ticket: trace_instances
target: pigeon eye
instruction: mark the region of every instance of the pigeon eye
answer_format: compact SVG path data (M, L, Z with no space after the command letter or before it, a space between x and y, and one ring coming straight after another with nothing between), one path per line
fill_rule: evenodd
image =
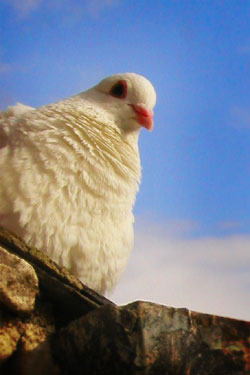
M121 99L125 98L127 95L127 84L125 80L117 82L111 89L110 92L111 97L112 96Z

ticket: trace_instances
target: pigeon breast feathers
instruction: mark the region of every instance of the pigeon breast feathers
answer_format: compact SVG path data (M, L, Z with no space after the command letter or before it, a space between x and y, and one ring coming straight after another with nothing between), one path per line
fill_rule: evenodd
M138 136L143 127L149 130L153 129L153 110L156 99L155 89L147 79L134 73L124 73L106 78L89 90L57 102L34 109L21 104L11 107L5 112L0 113L0 224L20 235L28 244L46 252L55 262L68 268L85 284L101 293L111 290L117 282L126 265L133 243L133 208L141 177L141 169L138 145Z

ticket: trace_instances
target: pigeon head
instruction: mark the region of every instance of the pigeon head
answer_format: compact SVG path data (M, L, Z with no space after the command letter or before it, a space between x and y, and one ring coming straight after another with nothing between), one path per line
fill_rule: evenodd
M151 83L143 76L132 73L125 73L123 74L116 74L106 78L86 92L88 99L94 100L101 107L112 115L118 127L126 131L133 131L138 130L143 127L149 130L153 130L153 110L156 100L156 93Z

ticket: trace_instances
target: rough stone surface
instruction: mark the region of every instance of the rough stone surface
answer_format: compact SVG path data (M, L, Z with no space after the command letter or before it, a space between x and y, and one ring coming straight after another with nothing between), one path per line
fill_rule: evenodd
M94 309L106 304L112 304L112 302L85 286L77 279L64 267L60 267L41 251L30 247L18 237L4 228L0 226L0 245L13 254L14 254L30 263L35 270L38 277L40 290L43 290L46 295L53 300L60 313L60 317L64 313L66 320L70 319L74 319Z
M250 330L248 322L192 312L186 309L177 309L146 302L135 302L129 305L120 307L86 287L67 272L58 266L36 249L30 249L21 239L0 227L0 246L2 246L2 262L1 277L4 292L0 305L0 375L45 375L95 374L164 375L248 375L250 370L249 359L249 344ZM39 288L34 307L27 313L20 309L20 301L24 300L31 281L27 273L23 273L22 258L33 267L39 279Z
M41 299L37 301L35 310L31 314L15 317L6 309L2 308L0 315L0 363L5 362L8 358L8 366L12 367L14 361L15 369L21 369L25 367L31 353L55 331L55 326L52 305ZM20 374L25 374L25 372L20 371Z
M5 250L1 245L0 248L0 301L5 305L15 312L20 313L28 313L32 311L34 307L35 299L36 295L39 291L38 286L38 278L33 268L30 264Z
M193 312L186 309L177 309L146 302L139 301L123 307L105 306L88 314L81 318L70 323L68 327L61 329L56 335L52 342L54 350L54 355L64 374L108 374L155 375L159 374L180 375L243 375L249 373L249 340L250 326L248 322Z
M18 343L21 336L21 331L19 328L19 319L10 316L6 316L3 311L4 310L0 311L0 364L2 363L11 356L16 349Z
M105 304L112 304L112 302L94 292L85 286L65 269L60 267L40 251L29 247L18 237L0 226L0 264L1 268L0 279L0 292L1 296L0 305L0 374L38 375L47 373L51 375L58 374L57 366L51 358L50 344L48 339L59 327L67 325L71 320ZM33 299L32 306L27 310L27 297L31 292L30 287L37 291L37 275L39 280L39 292ZM30 278L28 271L32 270L34 279Z

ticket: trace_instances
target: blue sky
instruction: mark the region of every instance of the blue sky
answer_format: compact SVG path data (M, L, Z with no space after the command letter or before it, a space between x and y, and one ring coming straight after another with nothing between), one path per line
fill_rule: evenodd
M250 180L249 161L250 137L249 76L250 38L250 6L248 1L182 0L154 1L96 0L88 1L64 0L49 2L42 0L3 0L0 5L0 109L19 101L30 106L38 106L52 102L85 90L106 76L119 72L136 72L149 78L157 90L157 105L155 109L155 129L151 134L143 130L140 137L140 147L143 170L143 178L135 209L136 221L136 246L127 273L121 285L122 292L114 295L121 302L134 265L143 250L143 237L146 231L150 233L153 251L157 260L157 245L161 250L173 245L173 253L179 256L188 250L191 259L198 259L192 251L187 249L187 243L192 244L195 250L199 244L202 253L203 244L211 262L219 251L225 257L214 280L215 268L211 267L211 297L219 275L227 275L228 279L235 280L235 297L244 289L241 302L247 298L247 288L249 284L245 268L249 259L246 249L250 243ZM213 306L188 304L193 297L191 290L189 295L181 287L180 294L189 296L189 300L173 300L173 304L184 304L188 307L213 312ZM138 286L138 295L128 296L127 300L149 295L151 299L169 304L169 296L162 291L162 298L152 295ZM223 298L221 304L216 313L245 317L246 306L237 312L229 306L223 311ZM233 243L235 247L230 256L234 261L237 272L232 273L227 251L228 245ZM204 294L204 290L196 291L196 300ZM168 274L168 258L162 275ZM169 246L169 240L180 241ZM244 281L238 284L244 273ZM234 252L238 254L236 258L232 256ZM183 285L187 283L187 279L183 279ZM166 286L170 281L165 278Z

